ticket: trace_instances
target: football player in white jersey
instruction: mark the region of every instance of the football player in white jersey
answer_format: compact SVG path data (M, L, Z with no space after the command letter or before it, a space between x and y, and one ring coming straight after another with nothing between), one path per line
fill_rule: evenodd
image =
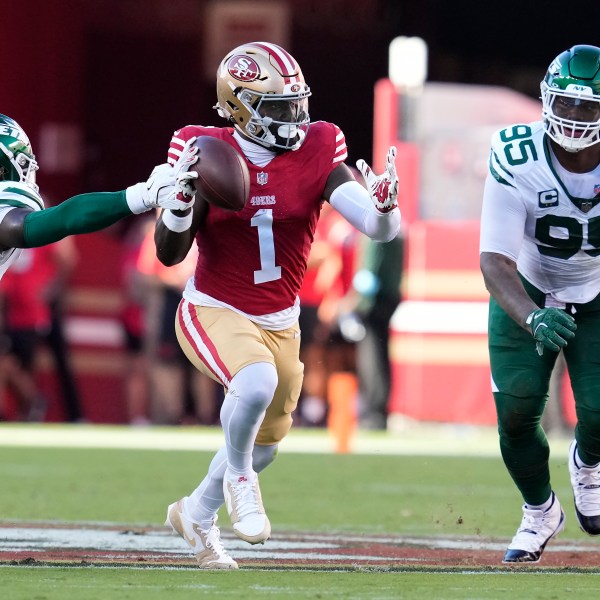
M494 134L481 216L480 264L487 289L491 293L488 331L493 394L496 404L501 453L505 464L524 500L522 521L502 560L507 563L539 561L547 542L563 530L565 515L550 483L548 442L540 423L548 395L550 376L559 351L564 351L576 405L577 423L569 454L569 468L577 518L582 529L591 535L600 535L600 103L600 48L579 44L560 54L553 60L541 85L542 121L510 126Z
M36 181L37 162L27 135L17 122L5 115L0 114L0 278L17 258L21 249L46 245L73 234L88 233L102 229L125 217L155 208L185 209L193 204L193 196L186 196L183 182L195 177L195 173L186 171L195 162L197 149L192 146L192 139L175 166L164 164L155 168L147 182L137 184L122 191L84 194L73 197L52 208L45 209Z

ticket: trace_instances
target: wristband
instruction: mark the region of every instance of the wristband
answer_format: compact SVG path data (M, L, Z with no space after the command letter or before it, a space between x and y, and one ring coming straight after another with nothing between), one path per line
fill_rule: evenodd
M125 194L127 203L130 210L133 214L140 214L149 210L152 208L144 202L144 193L148 194L146 185L143 183L139 183L125 189Z
M525 324L530 327L530 329L533 336L533 319L536 313L539 309L536 309L530 313L527 317L525 321Z
M171 231L177 233L181 233L188 230L191 227L193 219L193 214L191 210L188 215L181 217L177 216L170 210L164 210L161 216L164 225Z

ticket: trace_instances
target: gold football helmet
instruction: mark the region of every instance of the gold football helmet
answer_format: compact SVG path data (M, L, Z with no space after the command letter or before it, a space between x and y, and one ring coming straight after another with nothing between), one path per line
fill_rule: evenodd
M269 149L295 150L303 143L309 126L308 101L311 92L295 59L281 47L267 42L253 42L235 48L222 60L217 72L217 102L215 106L220 116L226 118L240 134Z

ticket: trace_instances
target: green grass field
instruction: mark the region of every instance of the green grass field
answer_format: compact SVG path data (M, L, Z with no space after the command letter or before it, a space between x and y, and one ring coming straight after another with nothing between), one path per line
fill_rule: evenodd
M407 454L401 442L397 454L377 452L378 444L390 452L390 434L370 434L370 453L341 455L323 452L302 453L283 449L277 461L261 476L261 489L274 531L439 536L478 536L509 541L520 519L521 501L498 456L470 448L470 456ZM546 570L540 567L514 573L501 569L496 570L386 569L355 568L334 570L272 569L242 569L236 572L214 573L191 569L126 569L91 567L79 568L3 565L0 569L0 594L3 599L75 600L125 598L132 600L154 598L314 598L388 599L393 598L563 598L570 594L579 599L597 596L600 571ZM69 436L91 440L99 428L59 429L58 447L38 445L52 426L14 428L0 425L0 522L84 522L117 523L131 526L162 525L166 505L190 491L204 474L213 451L100 447L69 447ZM567 527L560 540L589 539L576 527L566 464L566 440L553 444L553 483L567 514ZM165 428L144 431L144 448L164 447ZM198 446L217 433L202 430L178 432L175 428L167 433L198 442ZM327 432L311 432L298 441L312 447L322 445ZM126 440L140 438L140 433L117 429L119 441L105 446L129 445ZM432 453L440 454L440 433L430 439ZM418 441L422 446L431 432L423 432ZM223 530L228 526L227 514L220 515Z

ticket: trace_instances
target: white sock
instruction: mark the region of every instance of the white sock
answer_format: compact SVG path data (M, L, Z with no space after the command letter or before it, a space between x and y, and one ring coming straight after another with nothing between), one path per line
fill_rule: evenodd
M227 449L228 468L232 475L254 477L254 473L252 469L252 453L256 437L266 411L273 398L278 381L276 368L270 363L262 362L249 365L240 370L232 379L228 391L225 396L220 415Z
M221 447L213 458L209 466L208 473L199 485L184 502L183 506L185 514L193 521L199 523L201 530L207 530L211 527L215 517L219 509L224 503L223 489L223 478L227 464L227 452L225 447Z
M224 504L223 489L223 479L227 463L227 453L226 448L222 447L213 458L209 466L208 474L196 489L183 502L184 513L189 518L200 525L200 529L205 531L210 528L219 509ZM258 473L272 463L276 456L278 445L270 446L254 446L253 457L253 469Z

